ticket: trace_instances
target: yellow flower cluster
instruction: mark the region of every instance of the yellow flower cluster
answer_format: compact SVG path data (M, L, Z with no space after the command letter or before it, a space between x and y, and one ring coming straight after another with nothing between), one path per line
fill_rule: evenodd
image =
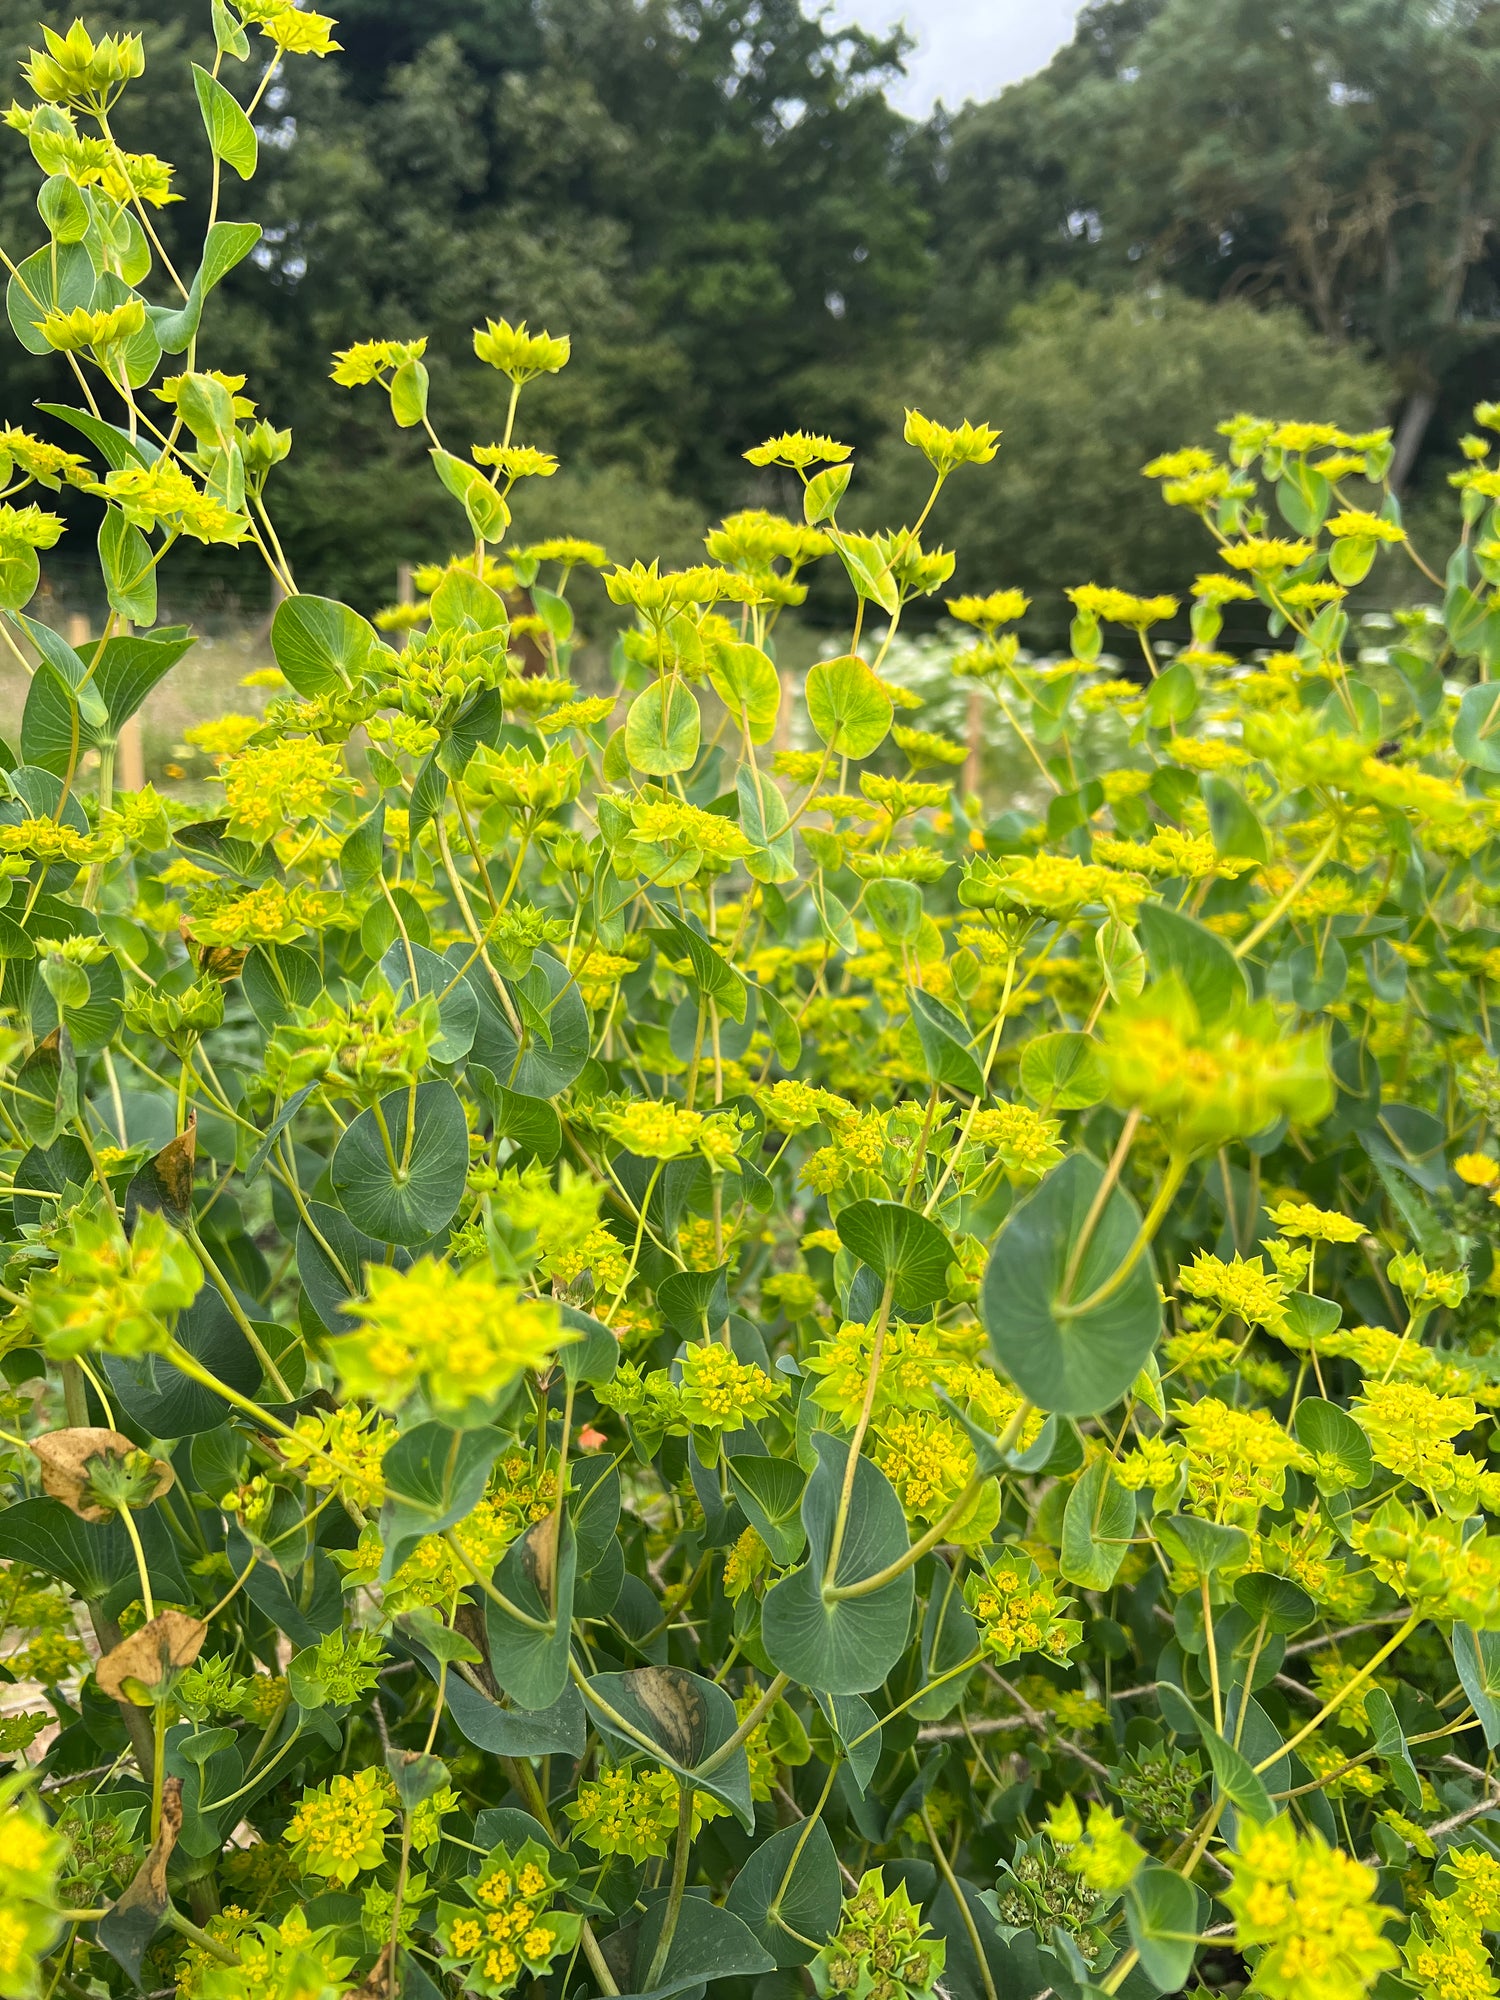
M1239 1852L1231 1857L1233 1882L1222 1894L1235 1920L1235 1944L1253 1955L1252 1989L1274 2000L1362 2000L1376 1977L1398 1963L1397 1952L1382 1935L1391 1913L1375 1901L1378 1879L1374 1871L1327 1844L1315 1830L1300 1834L1290 1816L1283 1815L1261 1826L1245 1826Z
M306 1788L286 1831L296 1862L307 1872L333 1881L346 1888L361 1874L377 1868L383 1859L386 1834L396 1817L391 1782L384 1772L366 1768L351 1775L337 1774L327 1784Z
M1013 1552L1001 1556L983 1574L971 1573L965 1584L965 1599L980 1628L980 1642L987 1657L1002 1665L1034 1651L1052 1659L1066 1659L1082 1637L1082 1622L1064 1615L1071 1599L1058 1593L1055 1579L1044 1577L1025 1553Z
M305 830L307 822L322 820L343 777L342 753L338 745L323 744L309 738L285 738L274 743L247 747L231 758L220 771L230 812L230 832L260 845L285 828Z
M1279 1504L1284 1494L1286 1472L1290 1467L1307 1468L1311 1463L1302 1447L1284 1432L1269 1411L1236 1409L1211 1396L1194 1403L1177 1403L1173 1411L1186 1451L1187 1507L1217 1521L1253 1525L1262 1506Z
M945 1414L927 1411L892 1411L877 1428L873 1459L890 1481L908 1515L921 1522L934 1523L957 1501L975 1471L975 1451L965 1432ZM999 1488L991 1481L962 1516L948 1526L948 1538L960 1544L986 1539L998 1517Z
M1455 1450L1451 1440L1474 1426L1478 1413L1472 1397L1443 1396L1416 1382L1371 1380L1349 1408L1366 1433L1376 1462L1427 1492L1447 1511L1465 1519L1477 1502L1492 1510L1500 1506L1500 1474L1491 1472L1473 1455Z
M688 1348L681 1358L681 1405L684 1416L694 1428L718 1432L737 1432L748 1422L762 1420L790 1390L786 1377L769 1375L755 1364L739 1361L730 1348L716 1341Z
M493 1400L525 1370L542 1369L569 1335L562 1329L556 1306L551 1301L523 1298L481 1266L459 1271L447 1262L425 1256L403 1272L388 1266L371 1266L367 1273L367 1297L348 1308L366 1323L359 1332L336 1339L330 1348L349 1394L368 1396L389 1409L401 1405L421 1381L434 1408L459 1411L475 1400Z
M601 1766L593 1779L585 1781L564 1809L576 1828L579 1839L602 1857L621 1855L638 1864L667 1853L677 1825L678 1789L675 1779L664 1769Z
M1021 1103L1002 1103L977 1111L968 1124L969 1141L995 1152L1013 1183L1020 1185L1039 1179L1063 1157L1060 1122Z
M1177 1271L1177 1290L1215 1307L1222 1314L1237 1317L1248 1326L1260 1325L1276 1330L1285 1320L1285 1291L1278 1277L1266 1272L1259 1257L1247 1261L1235 1253L1228 1262L1201 1250L1190 1264Z

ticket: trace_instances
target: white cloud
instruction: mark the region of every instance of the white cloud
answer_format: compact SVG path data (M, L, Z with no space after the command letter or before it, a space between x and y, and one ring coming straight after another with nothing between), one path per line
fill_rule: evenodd
M938 99L954 109L968 99L983 100L994 96L1005 85L1035 72L1071 37L1080 0L836 0L831 12L834 21L883 32L902 22L916 41L905 80L890 93L893 102L913 117L925 117Z

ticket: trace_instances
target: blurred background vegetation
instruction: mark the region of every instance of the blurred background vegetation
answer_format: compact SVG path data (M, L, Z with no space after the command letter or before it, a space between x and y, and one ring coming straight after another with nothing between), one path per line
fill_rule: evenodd
M1201 531L1160 507L1138 468L1161 448L1211 438L1215 420L1236 409L1398 426L1398 482L1414 510L1449 510L1442 476L1475 397L1493 392L1500 345L1500 245L1496 232L1500 4L1487 0L1103 0L1047 69L989 101L913 123L887 102L903 45L813 19L791 0L336 0L342 56L297 63L263 110L261 170L243 211L267 224L262 250L214 295L204 352L249 376L249 392L296 443L270 494L301 583L371 609L392 599L397 563L444 556L463 528L412 434L393 431L383 396L329 384L330 351L360 338L429 335L435 423L457 449L502 427L501 378L472 361L470 328L499 313L573 335L574 365L527 396L526 437L564 454L564 472L531 488L518 531L594 535L614 554L694 558L705 524L733 506L793 500L742 462L744 447L785 426L827 430L861 448L852 519L893 522L916 505L916 470L899 437L902 403L1003 427L999 465L954 480L935 531L961 550L957 587L1019 584L1038 593L1037 642L1057 623L1065 582L1170 588L1202 565ZM191 265L203 223L203 138L183 56L212 60L206 0L135 0L88 9L91 25L145 28L148 72L125 98L118 136L190 169L162 232ZM174 556L166 604L252 629L267 607L251 563ZM40 242L33 167L20 136L0 132L0 239L16 258ZM0 376L5 418L35 423L30 404L69 388L7 341ZM12 70L36 35L36 0L0 0L0 53ZM85 513L62 546L47 573L58 603L84 590Z

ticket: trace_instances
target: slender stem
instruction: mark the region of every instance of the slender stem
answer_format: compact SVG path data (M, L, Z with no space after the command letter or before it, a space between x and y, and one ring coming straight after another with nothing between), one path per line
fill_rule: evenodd
M1337 845L1340 830L1337 824L1324 843L1269 912L1234 948L1235 958L1243 958L1270 932L1331 856Z
M149 1574L138 1530L129 1507L125 1506L119 1509L120 1518L132 1546L137 1566L141 1588L143 1605L148 1623L154 1618L155 1612Z
M1186 1174L1190 1161L1187 1156L1177 1155L1172 1158L1161 1186L1130 1248L1111 1276L1103 1281L1086 1299L1075 1304L1059 1305L1056 1310L1061 1318L1079 1317L1094 1310L1116 1294L1128 1280L1136 1265L1149 1246Z
M872 1415L877 1390L885 1336L894 1290L894 1273L886 1279L875 1330L864 1400L849 1449L823 1582L825 1591L835 1584L838 1563L842 1550L862 1444Z
M1320 1708L1316 1715L1288 1740L1254 1767L1258 1775L1296 1748L1312 1734L1353 1694L1375 1674L1381 1664L1402 1645L1421 1622L1421 1614L1413 1610L1394 1634L1348 1682Z
M650 1991L658 1984L666 1963L679 1918L686 1884L693 1812L693 1786L687 1782L679 1782L678 1815L672 1875L662 1926L645 1981L645 1990Z

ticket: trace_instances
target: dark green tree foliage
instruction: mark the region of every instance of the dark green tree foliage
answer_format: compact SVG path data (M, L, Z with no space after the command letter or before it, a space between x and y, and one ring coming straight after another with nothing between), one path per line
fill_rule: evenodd
M632 538L685 542L695 523L740 497L744 443L813 408L820 423L862 427L884 355L923 295L925 217L898 170L912 130L882 96L900 46L807 21L793 0L637 7L624 0L353 1L337 11L344 54L272 88L260 113L264 245L214 302L218 348L266 385L267 414L298 437L282 501L301 552L299 580L374 602L389 596L395 562L442 552L458 522L435 519L419 433L398 435L324 382L332 350L362 336L431 336L434 350L466 358L470 327L498 314L572 328L579 363L573 380L536 399L534 440L570 454L568 519L629 555ZM196 167L202 131L173 46L212 60L206 8L158 0L146 29L153 59L121 138ZM433 413L504 427L493 372L461 359L434 368ZM0 148L0 207L11 241L41 241L20 138ZM0 393L13 414L59 383L54 368L7 358ZM37 8L3 0L0 45L15 60L36 35ZM167 248L201 237L203 216L194 198L161 212ZM671 481L693 504L662 502ZM69 8L41 12L65 27Z
M1154 270L1202 296L1290 301L1328 341L1369 345L1392 369L1404 397L1394 473L1406 478L1445 391L1460 423L1477 366L1492 374L1500 278L1491 231L1500 167L1493 110L1500 71L1500 7L1487 0L1430 8L1392 0L1120 0L1084 11L1075 40L1041 76L955 119L944 143L943 261L964 304L1013 298L1050 271L1115 288Z
M1240 302L1215 307L1170 291L1111 299L1057 285L1047 296L1014 312L1002 343L954 369L942 393L942 407L1004 423L1005 444L996 478L978 491L955 484L941 502L936 525L943 542L960 550L956 587L975 590L995 580L1024 589L1036 599L1027 637L1060 642L1071 614L1058 579L1086 575L1148 592L1201 561L1201 524L1179 510L1147 508L1141 465L1180 442L1216 445L1216 425L1232 405L1310 418L1321 409L1356 431L1377 423L1389 399L1387 379L1355 350L1331 348L1286 308L1259 313ZM925 497L910 469L910 451L895 443L878 450L871 474L870 518L913 518Z

